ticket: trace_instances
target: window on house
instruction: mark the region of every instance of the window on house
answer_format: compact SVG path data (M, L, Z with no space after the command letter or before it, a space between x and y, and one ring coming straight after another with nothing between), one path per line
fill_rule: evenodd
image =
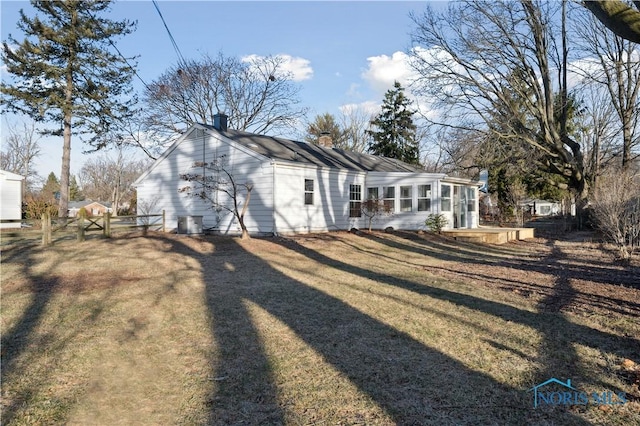
M367 199L370 200L377 200L379 197L378 187L370 187L368 188L367 189Z
M475 211L476 199L476 192L475 188L467 188L467 211L469 212L473 212Z
M451 186L449 185L441 185L441 211L451 211Z
M361 217L361 204L362 200L361 185L355 185L351 184L349 191L349 217L354 218Z
M400 212L412 212L412 186L400 186Z
M304 184L304 199L305 205L313 205L314 180L310 179L305 179Z
M391 186L389 187L383 187L383 200L384 204L388 209L391 213L395 211L395 187Z
M418 194L417 192L418 211L431 211L431 184L426 184L424 185L417 185Z

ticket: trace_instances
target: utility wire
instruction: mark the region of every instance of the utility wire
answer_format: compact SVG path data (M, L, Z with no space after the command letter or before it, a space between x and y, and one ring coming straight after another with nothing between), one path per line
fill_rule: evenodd
M161 12L156 0L151 0L154 5L162 21L167 32L178 57L179 61L179 63L186 64L186 62L173 36L170 31L164 18Z

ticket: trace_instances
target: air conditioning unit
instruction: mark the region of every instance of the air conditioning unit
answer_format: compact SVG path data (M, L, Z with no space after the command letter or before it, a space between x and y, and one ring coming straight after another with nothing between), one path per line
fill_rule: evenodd
M203 216L178 216L178 225L177 234L203 234Z

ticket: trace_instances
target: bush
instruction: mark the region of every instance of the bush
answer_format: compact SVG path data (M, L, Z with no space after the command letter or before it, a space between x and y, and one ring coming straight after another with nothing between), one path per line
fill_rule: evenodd
M54 204L52 204L42 199L38 198L31 198L24 203L25 215L26 219L29 219L39 221L44 213L48 212L51 217L53 218L57 217L58 213L58 207Z
M425 219L425 224L428 229L432 232L437 232L439 235L443 229L447 226L448 221L444 215L440 214L430 214L426 220Z
M596 226L610 242L614 243L618 249L620 258L627 261L631 258L634 250L640 246L640 176L627 172L614 172L600 177L592 198L590 210Z

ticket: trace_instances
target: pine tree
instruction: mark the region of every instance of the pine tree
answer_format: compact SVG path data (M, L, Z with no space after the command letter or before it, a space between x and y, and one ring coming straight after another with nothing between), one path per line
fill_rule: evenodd
M47 130L42 133L63 137L63 149L60 182L59 217L66 217L69 199L71 134L84 135L84 141L95 149L99 149L107 145L110 139L109 133L114 131L120 121L131 114L131 108L136 99L126 97L131 91L131 80L135 72L129 60L114 52L113 38L131 33L135 28L135 23L127 20L113 21L97 16L108 12L111 0L95 1L66 0L62 1L43 1L31 0L32 5L36 10L36 17L28 17L21 9L18 27L26 38L19 43L10 34L8 42L3 41L2 60L13 79L0 85L2 110L30 115L35 121L55 123L56 130Z
M329 113L316 116L314 122L310 123L307 128L307 135L305 136L305 140L310 143L318 144L318 140L324 133L331 137L334 146L340 147L343 145L343 141L345 137L345 132L336 121L335 117Z
M396 81L393 88L386 92L382 107L382 112L370 123L378 130L368 130L367 134L374 140L370 143L369 150L373 154L397 159L415 165L419 165L419 148L416 136L416 126L413 121L414 111L410 109L412 102L404 94L404 90L400 83Z
M69 200L72 201L81 201L85 198L81 191L79 186L77 182L77 179L75 175L71 175L70 179L69 192Z
M59 198L60 194L60 185L59 181L54 172L50 172L45 183L42 188L41 193L41 198L48 203L54 204L55 200Z

